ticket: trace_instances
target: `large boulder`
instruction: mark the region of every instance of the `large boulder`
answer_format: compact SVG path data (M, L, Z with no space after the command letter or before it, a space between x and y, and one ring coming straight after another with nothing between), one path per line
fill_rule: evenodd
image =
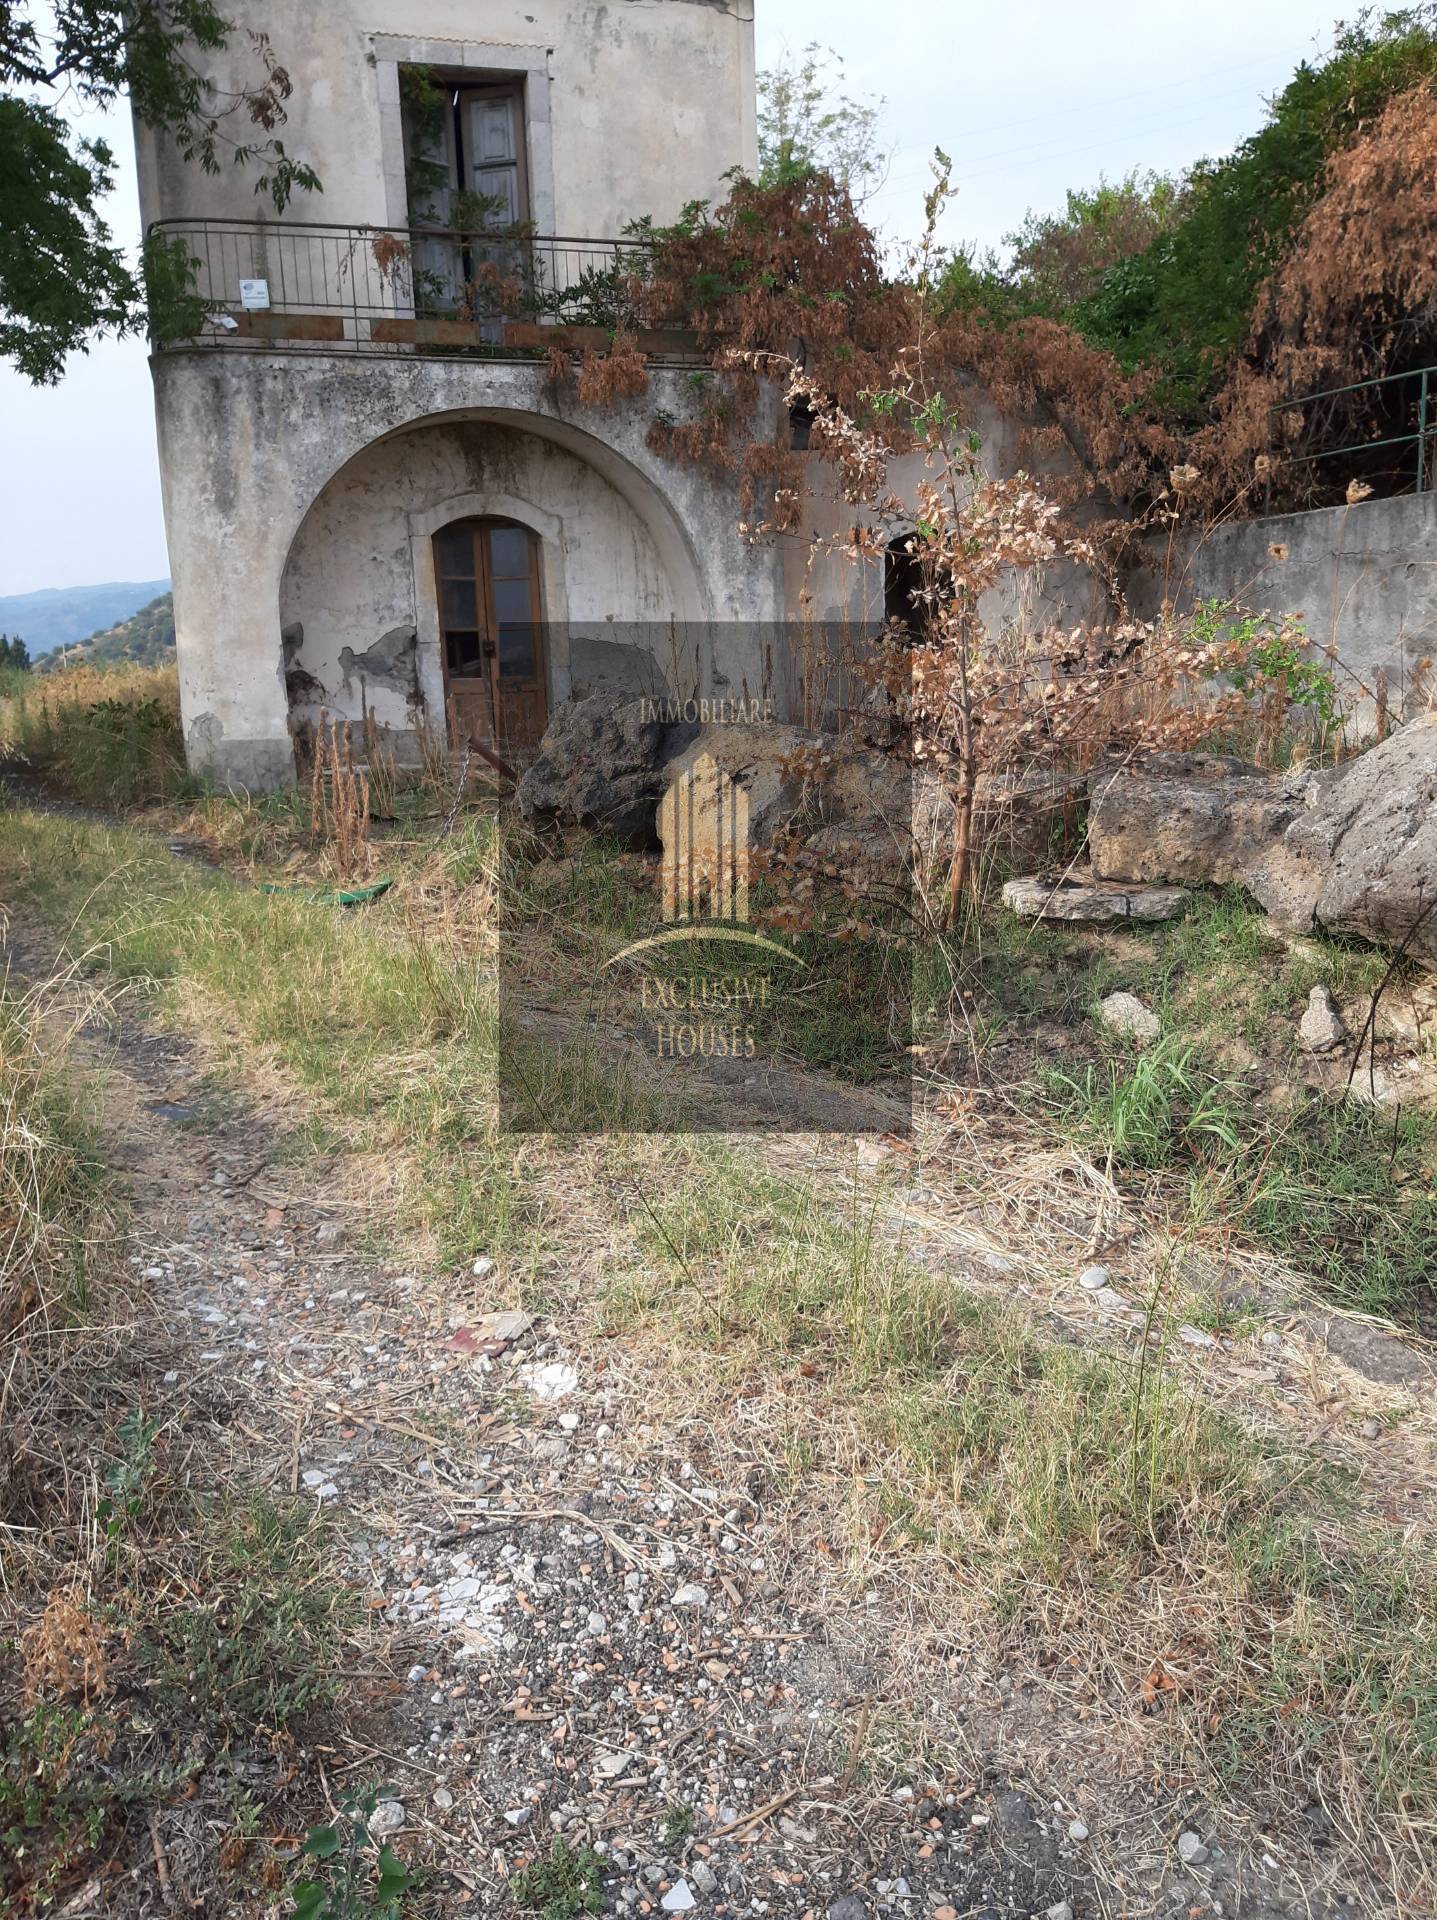
M704 725L669 763L665 771L671 782L709 758L744 791L748 806L748 845L755 853L781 845L800 846L816 858L844 868L881 876L907 867L914 857L917 798L928 790L900 755L867 745L855 734L824 735L787 724L759 726ZM707 845L713 830L701 804L701 816L691 822L696 839Z
M1128 768L1100 768L1090 782L1089 838L1093 868L1100 878L1129 881L1238 882L1246 886L1275 921L1288 929L1350 933L1437 962L1437 714L1424 714L1341 768L1272 774L1224 757L1155 755Z
M696 726L649 717L653 704L636 699L617 702L609 694L599 693L565 703L555 710L535 758L518 783L516 798L521 815L533 825L566 824L607 831L629 846L648 850L658 844L655 826L656 808L669 782L668 763L698 730Z
M1437 961L1437 713L1426 713L1341 768L1323 790L1320 801L1296 819L1267 859L1257 864L1249 885L1266 910L1285 925L1317 924L1326 931L1353 934L1391 946L1407 944L1409 953Z
M1088 849L1094 874L1102 879L1164 883L1248 883L1253 863L1265 857L1320 792L1321 777L1306 771L1275 776L1239 759L1215 754L1156 753L1136 762L1098 768L1089 779Z

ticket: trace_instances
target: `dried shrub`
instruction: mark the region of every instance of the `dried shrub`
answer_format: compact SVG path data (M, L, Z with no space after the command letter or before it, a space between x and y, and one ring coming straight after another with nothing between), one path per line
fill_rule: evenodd
M362 731L365 764L362 770L368 782L368 794L373 815L383 820L393 819L400 777L398 763L393 749L372 712L367 710L364 716Z
M1270 478L1280 493L1296 478L1281 457L1301 444L1316 449L1375 437L1381 396L1371 391L1334 395L1310 411L1272 409L1304 393L1371 380L1431 359L1437 327L1437 248L1434 244L1432 181L1437 175L1437 89L1428 81L1393 99L1364 134L1331 156L1322 192L1298 229L1291 251L1259 290L1247 352L1217 396L1215 423L1194 437L1192 457L1205 476L1200 505Z
M623 400L637 397L645 392L648 386L647 364L632 333L621 331L615 334L611 347L605 354L587 351L582 355L577 376L578 397L582 405L597 409L611 408Z
M102 1633L78 1595L58 1590L51 1593L43 1614L19 1636L25 1705L30 1708L44 1701L80 1700L86 1706L109 1691L109 1661Z
M355 764L351 725L331 718L317 728L311 779L311 833L315 842L327 846L330 860L337 877L348 879L368 869L369 775Z
M186 772L177 672L173 666L102 669L81 664L46 674L29 674L21 691L0 703L0 744L23 756L40 779L95 804L121 806L150 803L169 797L185 784Z

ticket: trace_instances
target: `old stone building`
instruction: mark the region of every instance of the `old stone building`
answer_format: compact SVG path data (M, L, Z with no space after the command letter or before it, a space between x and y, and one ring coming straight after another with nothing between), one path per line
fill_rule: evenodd
M761 632L783 613L783 557L734 538L735 503L724 485L651 452L645 435L656 410L681 418L693 402L694 357L679 338L654 337L645 406L579 407L551 377L542 351L546 327L602 324L638 219L671 220L690 199L723 197L725 172L756 162L752 0L413 0L234 0L233 69L253 58L245 29L266 32L295 83L287 145L315 167L324 187L266 218L243 169L209 175L139 128L142 212L155 240L185 253L206 311L184 336L157 343L153 366L186 737L192 767L219 780L266 788L292 778L295 715L370 713L402 737L420 722L495 743L531 741L569 693L607 685L704 693L754 693L763 672Z

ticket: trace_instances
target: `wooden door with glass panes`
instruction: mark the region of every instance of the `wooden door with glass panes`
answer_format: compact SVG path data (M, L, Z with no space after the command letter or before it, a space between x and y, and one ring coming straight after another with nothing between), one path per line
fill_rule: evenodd
M536 535L522 525L497 519L466 519L451 524L435 535L434 544L446 694L453 745L475 741L511 757L522 757L538 745L547 721L546 680Z

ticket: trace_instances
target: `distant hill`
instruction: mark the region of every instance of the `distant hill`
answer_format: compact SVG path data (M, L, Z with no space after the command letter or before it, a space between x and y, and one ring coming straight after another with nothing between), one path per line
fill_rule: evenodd
M63 645L74 645L99 632L107 631L170 591L168 579L137 583L111 583L82 587L44 590L0 598L0 633L20 636L25 642L33 661Z
M122 664L156 665L172 660L175 650L175 632L172 595L167 592L154 599L127 618L40 662L41 671L61 671L65 665L79 663L100 666Z

